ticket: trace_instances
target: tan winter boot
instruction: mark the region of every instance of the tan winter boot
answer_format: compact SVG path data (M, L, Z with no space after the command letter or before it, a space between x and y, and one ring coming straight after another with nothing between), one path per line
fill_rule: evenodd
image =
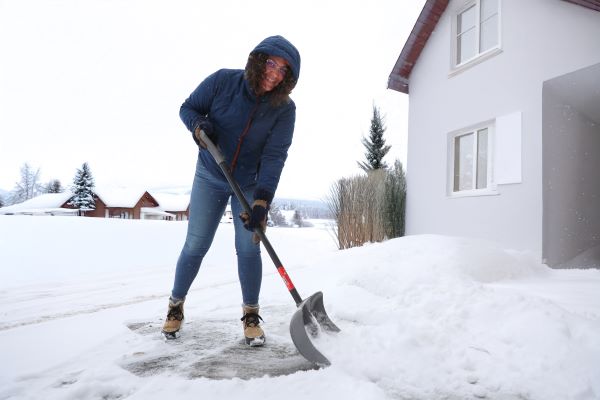
M262 329L259 325L262 319L259 315L259 306L255 307L243 305L243 316L241 319L243 322L244 333L246 344L253 346L262 346L265 342L265 338L264 333Z
M184 300L180 300L174 301L171 297L169 300L169 307L167 317L165 321L162 329L162 333L166 339L174 339L178 337L184 317L183 310Z

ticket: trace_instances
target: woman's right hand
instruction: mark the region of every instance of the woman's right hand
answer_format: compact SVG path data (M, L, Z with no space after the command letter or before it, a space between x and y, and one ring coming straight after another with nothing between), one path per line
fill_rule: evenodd
M200 132L203 131L216 146L216 136L213 130L212 123L208 120L204 120L199 122L194 132L194 139L199 146L205 149L208 148L206 144L201 138Z

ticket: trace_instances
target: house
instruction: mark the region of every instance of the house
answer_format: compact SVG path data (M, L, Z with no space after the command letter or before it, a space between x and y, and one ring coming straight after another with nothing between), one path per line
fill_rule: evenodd
M433 233L489 239L515 249L531 251L552 267L600 266L600 135L600 0L427 0L389 76L388 88L409 95L406 233L411 234Z
M234 222L233 218L232 207L231 209L231 204L230 201L227 205L223 215L220 222L223 223L232 223Z
M173 219L179 221L184 221L188 220L189 212L190 194L177 194L157 192L151 192L152 197L156 198L161 209L170 214L173 215Z
M157 201L146 191L142 189L115 188L108 189L94 189L95 210L86 211L84 215L91 217L117 218L126 219L170 219L173 215L168 215L163 211L158 209L159 205ZM61 206L65 208L76 208L70 204L68 200Z

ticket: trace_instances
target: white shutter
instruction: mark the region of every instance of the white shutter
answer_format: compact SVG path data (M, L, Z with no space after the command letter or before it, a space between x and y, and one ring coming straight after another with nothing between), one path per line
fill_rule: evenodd
M496 120L494 146L495 153L494 162L494 180L496 184L509 184L522 182L522 119L521 112L517 112L499 117Z

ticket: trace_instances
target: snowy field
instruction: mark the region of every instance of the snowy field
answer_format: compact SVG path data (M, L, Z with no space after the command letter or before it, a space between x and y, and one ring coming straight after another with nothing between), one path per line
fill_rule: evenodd
M330 232L319 222L311 228L269 228L268 235L302 296L323 290L327 313L343 331L334 337L324 336L315 345L333 362L330 368L316 370L297 354L286 329L296 306L265 252L263 288L260 299L268 345L258 350L241 346L240 295L235 267L232 224L222 224L186 303L186 323L180 340L164 343L159 334L173 277L173 268L185 235L185 222L131 221L68 217L0 216L0 399L251 399L401 399L405 400L466 399L573 400L600 399L600 270L550 270L530 255L504 249L485 242L430 235L409 237L338 252Z

